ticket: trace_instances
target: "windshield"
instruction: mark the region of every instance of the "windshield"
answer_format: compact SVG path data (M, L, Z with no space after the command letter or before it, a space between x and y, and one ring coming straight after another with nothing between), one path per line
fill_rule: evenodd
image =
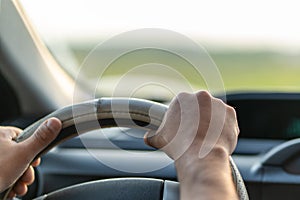
M129 1L67 0L30 0L22 0L26 13L52 53L64 69L83 85L100 96L132 96L164 101L168 100L180 91L191 90L207 89L213 93L250 91L291 92L300 91L300 27L298 22L300 15L296 1L232 1L160 1L156 0L147 2L134 0ZM201 68L195 67L195 61L201 59Z

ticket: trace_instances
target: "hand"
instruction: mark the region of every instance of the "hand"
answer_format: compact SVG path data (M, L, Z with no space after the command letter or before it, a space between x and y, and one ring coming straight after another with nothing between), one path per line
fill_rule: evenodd
M203 158L216 149L220 149L228 155L232 153L236 145L239 131L235 110L221 101L222 100L212 97L207 91L200 91L194 94L181 93L175 98L173 99L165 116L162 124L156 133L149 132L145 137L145 141L147 144L156 148L160 148L172 158L176 160L187 154L189 158L194 158L196 159Z
M14 187L9 196L10 199L16 195L22 196L26 194L27 190L28 190L27 186L33 183L34 179L34 172L33 167L38 166L40 162L40 159L33 161L37 154L47 146L50 142L54 140L60 131L62 126L60 121L55 118L51 118L44 122L31 137L24 141L20 143L16 143L13 139L17 137L21 133L20 129L13 127L0 127L0 153L1 151L0 160L0 191L3 191L15 183Z
M194 94L180 93L177 97L173 99L166 113L163 121L156 133L150 132L145 135L145 142L151 146L162 149L169 157L175 160L175 165L177 172L177 176L180 183L180 199L184 200L203 199L238 199L232 179L229 163L229 156L233 151L236 145L239 131L237 123L236 114L233 108L227 105L220 100L213 97L206 91L201 91Z
M206 91L201 91L194 94L181 93L175 98L172 101L161 125L156 133L150 132L145 135L145 142L151 146L162 149L169 157L175 160L175 165L177 172L177 176L180 183L180 199L184 200L203 199L238 199L232 178L229 162L229 156L233 151L236 145L239 131L235 112L233 108L225 104L220 100L213 97Z

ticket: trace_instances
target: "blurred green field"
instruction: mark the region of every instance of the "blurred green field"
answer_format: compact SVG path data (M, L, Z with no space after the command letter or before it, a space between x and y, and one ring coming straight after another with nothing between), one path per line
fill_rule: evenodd
M217 51L209 51L209 54L215 63L222 77L226 91L280 91L291 92L296 91L300 92L300 54L285 53L257 50L238 50L229 50ZM204 80L187 61L171 53L160 50L146 49L134 51L120 57L109 65L105 72L105 76L120 75L127 73L131 69L137 66L148 63L159 63L173 68L186 78L196 88L207 88L206 84ZM95 56L88 61L94 65L84 72L89 79L97 78L97 71L99 63L101 56L99 51L99 56ZM91 49L80 46L73 46L73 52L79 63L81 64ZM153 70L150 66L149 69L144 68L143 73L135 72L137 76L148 75L159 76L164 78L171 75L165 70ZM110 48L112 55L116 50ZM97 55L97 50L93 54ZM189 52L192 54L195 52Z

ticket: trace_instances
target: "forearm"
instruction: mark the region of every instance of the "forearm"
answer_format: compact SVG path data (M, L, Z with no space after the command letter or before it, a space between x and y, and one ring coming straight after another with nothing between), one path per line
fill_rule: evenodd
M227 153L222 149L213 149L205 158L201 159L197 157L193 158L183 155L184 156L175 162L178 174L178 178L180 182L180 186L181 200L206 199L212 199L220 200L218 199L229 200L238 199L234 187L231 174L231 170L229 165L229 161Z

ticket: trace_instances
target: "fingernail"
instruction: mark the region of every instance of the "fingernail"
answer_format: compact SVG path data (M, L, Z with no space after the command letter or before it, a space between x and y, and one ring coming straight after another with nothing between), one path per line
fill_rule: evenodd
M54 121L57 121L53 119L48 119L46 123L46 126L50 129L55 132L59 131L60 127L58 123Z

